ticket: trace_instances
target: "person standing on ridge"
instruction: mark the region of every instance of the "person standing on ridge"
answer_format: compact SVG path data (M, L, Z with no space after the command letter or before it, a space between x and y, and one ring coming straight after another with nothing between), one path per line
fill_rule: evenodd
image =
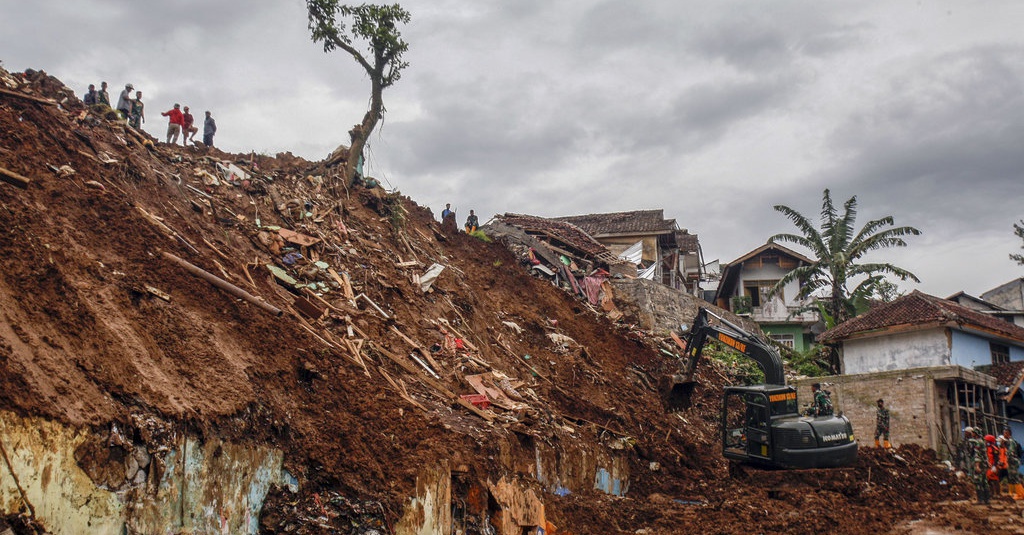
M173 143L176 143L183 124L183 116L180 108L180 104L175 103L172 109L166 112L161 113L162 116L169 117L169 123L167 133L167 143L171 145L173 137Z
M97 94L97 104L102 104L110 107L110 101L109 94L107 90L108 86L107 82L103 81L101 84L101 88Z
M203 144L208 147L213 147L213 139L217 129L216 123L212 117L210 111L206 111L205 116L203 140Z
M194 135L198 132L198 128L194 126L194 118L190 111L190 107L186 106L183 109L183 120L182 133L183 137L182 141L184 146L187 146L188 141L193 141Z
M120 94L117 103L116 109L120 113L123 120L127 120L129 118L131 110L131 91L134 90L133 84L128 83Z
M88 87L88 91L83 99L83 103L88 107L97 104L98 94L94 84L90 84Z
M144 113L144 104L142 101L142 91L136 91L136 98L130 101L131 109L129 124L132 128L139 129L141 125L145 122Z

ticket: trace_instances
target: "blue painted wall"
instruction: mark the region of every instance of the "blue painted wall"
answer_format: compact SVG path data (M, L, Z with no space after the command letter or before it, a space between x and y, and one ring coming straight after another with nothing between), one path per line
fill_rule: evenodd
M973 334L952 329L952 363L970 368L977 366L988 365L992 364L991 358L990 339ZM1009 345L1010 361L1024 361L1024 348Z

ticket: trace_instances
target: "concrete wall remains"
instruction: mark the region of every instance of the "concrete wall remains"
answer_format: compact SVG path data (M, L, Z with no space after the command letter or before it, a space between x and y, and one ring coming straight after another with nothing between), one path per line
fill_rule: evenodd
M876 401L881 397L890 411L890 434L892 444L915 444L936 450L943 457L947 457L950 450L959 441L960 425L952 415L955 411L947 395L949 385L959 382L975 384L982 388L995 388L995 381L992 377L958 366L938 366L888 371L876 373L799 379L792 382L798 389L798 394L802 407L812 399L810 385L819 381L824 389L830 391L836 410L850 419L855 434L862 446L872 446L876 425Z
M951 342L944 328L935 328L930 330L891 334L886 336L848 340L844 341L842 349L843 373L848 374L858 374L934 366L943 366L951 364Z

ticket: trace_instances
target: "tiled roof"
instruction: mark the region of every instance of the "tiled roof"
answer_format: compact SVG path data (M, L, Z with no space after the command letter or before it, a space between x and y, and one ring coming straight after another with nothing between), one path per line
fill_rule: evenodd
M991 366L987 373L997 380L997 384L1005 386L1011 386L1017 384L1024 369L1024 361L1016 361Z
M522 214L507 213L503 215L496 216L496 219L506 224L517 227L530 233L548 235L586 254L598 257L606 255L611 256L607 248L578 227L570 223L557 220Z
M897 327L945 325L955 324L962 328L972 328L982 330L1017 341L1024 342L1024 328L965 307L956 303L920 292L916 290L910 294L874 308L823 333L818 339L827 342L835 342L848 338L857 334Z
M574 224L592 236L601 237L606 235L627 234L655 234L675 231L676 223L674 219L665 220L662 208L655 210L646 210L559 217L554 219Z
M697 234L689 234L687 231L679 230L675 232L676 241L681 254L694 253L699 253L699 242Z

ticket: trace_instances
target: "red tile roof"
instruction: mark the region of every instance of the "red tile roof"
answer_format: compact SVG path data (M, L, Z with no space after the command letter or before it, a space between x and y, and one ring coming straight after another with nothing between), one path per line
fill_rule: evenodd
M991 366L987 373L996 379L999 385L1009 386L1016 385L1024 368L1024 361L1016 361Z
M985 331L1020 342L1024 342L1024 328L965 307L956 303L920 292L915 290L910 294L876 307L821 334L819 340L826 342L835 342L861 334L898 327L931 326L940 325L957 327L963 329L969 328Z
M611 235L634 234L654 234L669 233L675 230L677 222L673 219L664 220L664 212L661 208L656 210L646 210L559 217L554 219L574 224L592 236L599 237Z

